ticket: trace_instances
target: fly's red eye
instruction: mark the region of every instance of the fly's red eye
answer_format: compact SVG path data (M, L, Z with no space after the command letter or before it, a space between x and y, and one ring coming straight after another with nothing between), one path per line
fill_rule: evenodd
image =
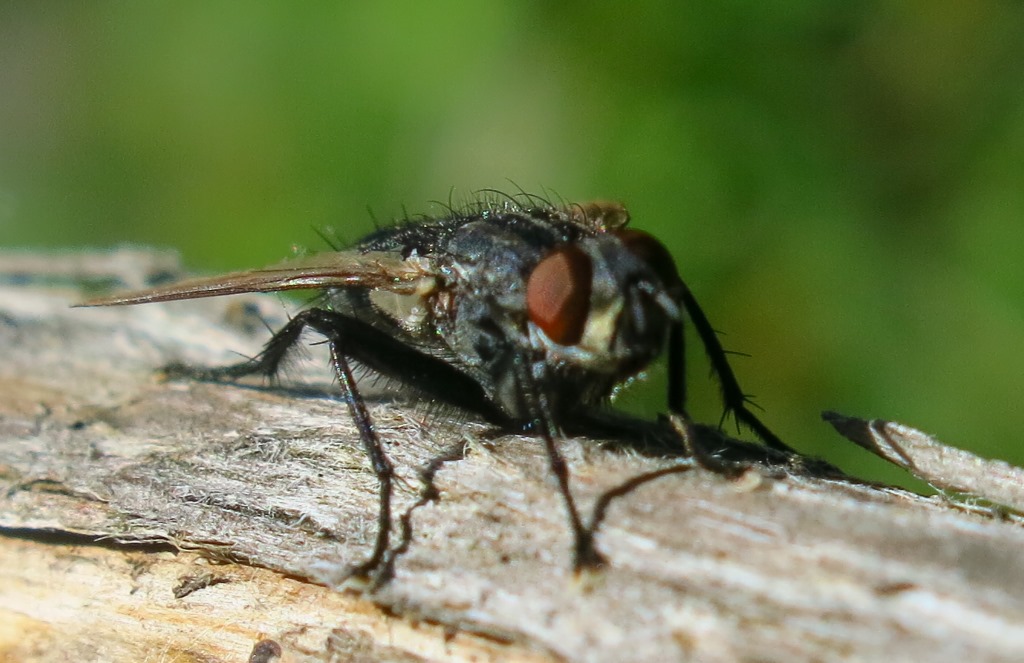
M575 345L582 336L588 316L592 283L593 268L589 256L575 245L567 245L555 249L538 263L531 273L527 283L526 302L528 316L551 340L562 345Z
M673 258L665 246L658 240L648 233L633 229L625 229L615 233L629 251L645 262L662 282L663 286L671 287L679 282L679 277Z

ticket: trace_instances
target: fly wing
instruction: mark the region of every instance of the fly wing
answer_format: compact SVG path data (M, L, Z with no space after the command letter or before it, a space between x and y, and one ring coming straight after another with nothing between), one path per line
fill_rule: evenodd
M435 280L426 259L413 257L403 260L398 254L387 252L327 252L289 261L270 267L209 277L202 277L144 290L91 299L76 305L82 307L127 305L201 298L255 292L271 292L300 289L335 288L379 288L401 294L423 293L432 289Z

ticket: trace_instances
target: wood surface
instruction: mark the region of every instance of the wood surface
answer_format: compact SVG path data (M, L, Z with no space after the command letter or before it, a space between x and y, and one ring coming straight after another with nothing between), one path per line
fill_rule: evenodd
M174 274L168 255L124 250L104 254L0 254L0 661L756 661L1024 661L1024 531L1014 505L915 494L806 471L801 464L750 467L735 479L697 468L685 457L650 457L589 439L563 440L574 492L585 515L604 492L645 473L674 468L611 501L596 540L609 566L583 579L572 576L566 519L538 440L506 434L464 415L454 416L384 388L372 389L368 400L379 434L399 470L396 511L412 533L391 582L371 592L344 582L346 570L369 554L375 528L377 486L342 403L334 398L323 346L313 348L278 387L164 380L157 369L173 361L217 366L257 352L268 334L260 319L279 326L291 305L267 295L105 309L68 308L101 286L135 286ZM951 486L985 496L987 471L981 459L959 452L942 455ZM995 497L1020 495L1021 471L999 463ZM845 433L863 442L887 425L840 418ZM850 444L823 425L836 444Z

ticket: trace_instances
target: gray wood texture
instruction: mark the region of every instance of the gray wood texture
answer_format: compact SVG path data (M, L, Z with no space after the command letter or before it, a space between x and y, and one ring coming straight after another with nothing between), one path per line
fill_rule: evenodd
M570 535L540 444L530 437L506 435L468 417L455 418L385 389L370 390L370 411L400 475L396 512L411 528L408 550L397 559L393 581L370 593L342 582L346 570L369 554L374 532L378 489L342 403L334 399L323 347L311 347L309 360L292 365L285 388L162 380L157 368L174 361L217 366L257 352L268 334L257 317L279 325L290 305L271 295L105 309L71 309L84 296L77 280L136 286L150 275L173 272L165 253L121 252L67 255L0 254L0 661L397 661L438 660L621 661L1024 660L1024 533L1018 513L844 480L817 478L798 470L752 466L736 480L695 468L686 458L649 458L581 438L563 441L574 491L585 514L603 492L647 471L679 468L612 501L596 542L610 562L604 571L580 580L570 570ZM432 468L436 500L422 500L425 468ZM979 460L961 453L945 457L970 469ZM1001 486L1019 480L1019 469L1005 467ZM855 437L869 424L850 420Z

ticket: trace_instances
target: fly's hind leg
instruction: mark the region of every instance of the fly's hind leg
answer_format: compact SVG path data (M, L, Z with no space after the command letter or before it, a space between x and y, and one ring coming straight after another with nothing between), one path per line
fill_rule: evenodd
M299 314L273 335L259 355L241 362L221 367L197 367L179 363L171 363L162 370L169 378L189 378L204 381L230 381L252 375L258 375L271 379L277 376L281 363L298 343L305 328L310 325L309 314L322 309L310 309Z

